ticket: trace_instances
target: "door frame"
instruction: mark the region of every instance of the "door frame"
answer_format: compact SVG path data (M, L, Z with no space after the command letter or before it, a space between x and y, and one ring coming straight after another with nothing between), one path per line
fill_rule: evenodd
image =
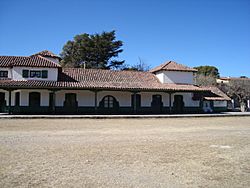
M0 113L1 113L5 112L6 108L6 104L5 95L7 93L3 92L0 92ZM2 97L2 101L1 99Z
M158 94L154 94L156 95L152 95L152 99L151 104L152 112L158 114L162 113L163 103L162 99L162 95Z
M174 95L173 106L173 112L179 114L179 113L183 113L184 112L184 108L185 104L184 105L183 95Z

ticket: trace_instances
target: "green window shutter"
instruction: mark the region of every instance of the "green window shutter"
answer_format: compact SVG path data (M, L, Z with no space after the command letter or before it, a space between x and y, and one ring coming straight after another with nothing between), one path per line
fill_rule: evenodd
M22 73L23 78L28 78L29 76L29 70L23 70Z
M42 78L48 78L48 71L46 70L42 70Z

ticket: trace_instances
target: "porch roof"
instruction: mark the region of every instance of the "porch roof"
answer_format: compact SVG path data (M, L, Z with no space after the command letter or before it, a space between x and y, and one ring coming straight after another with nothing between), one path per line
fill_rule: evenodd
M229 97L217 87L213 86L209 86L207 87L202 87L208 89L212 92L210 93L212 93L216 95L217 96L208 96L204 97L205 100L216 101L229 101L232 99Z
M142 91L149 91L176 92L178 91L183 92L181 91L190 92L195 92L210 91L210 90L198 87L198 86L191 85L177 84L160 84L150 85L152 84L145 85L142 83L135 83L125 84L122 82L76 82L54 81L43 81L33 80L23 81L5 80L1 80L0 83L0 88L7 89L62 89L71 89L94 90L117 90Z

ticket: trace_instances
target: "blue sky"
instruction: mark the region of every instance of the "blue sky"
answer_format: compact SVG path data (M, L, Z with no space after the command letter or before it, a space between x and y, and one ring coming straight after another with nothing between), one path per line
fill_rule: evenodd
M173 60L179 63L187 65L191 67L202 65L212 65L218 67L222 76L239 76L244 75L250 77L250 0L133 0L126 0L122 1L114 0L57 0L0 0L0 55L30 55L39 51L47 49L57 54L61 52L63 45L77 34L84 33L99 33L103 31L117 30L117 39L124 41L123 52L118 59L125 60L127 64L137 64L139 56L146 63L153 67L158 65L168 60Z

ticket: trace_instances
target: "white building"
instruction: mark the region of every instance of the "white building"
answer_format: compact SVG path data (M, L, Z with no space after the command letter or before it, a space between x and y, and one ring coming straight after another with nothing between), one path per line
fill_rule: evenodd
M194 82L194 77L196 70L171 61L165 63L155 68L148 72L130 71L121 71L94 69L70 68L63 68L59 65L60 57L48 51L43 51L28 57L10 56L0 56L0 112L19 113L41 113L46 114L53 113L88 114L92 113L111 114L130 114L134 113L149 114L186 113L227 111L227 101L231 99L216 88L204 88L196 86Z

